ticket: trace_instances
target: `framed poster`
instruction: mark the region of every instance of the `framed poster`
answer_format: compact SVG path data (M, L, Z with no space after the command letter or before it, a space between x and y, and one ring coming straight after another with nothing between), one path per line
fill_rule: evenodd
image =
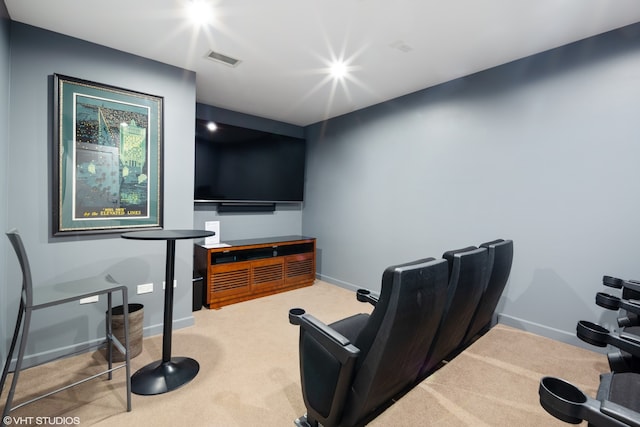
M162 172L163 150L163 98L151 95L60 75L54 74L54 115L53 214L53 236L81 234L119 232L162 227L163 202L162 197L163 183Z

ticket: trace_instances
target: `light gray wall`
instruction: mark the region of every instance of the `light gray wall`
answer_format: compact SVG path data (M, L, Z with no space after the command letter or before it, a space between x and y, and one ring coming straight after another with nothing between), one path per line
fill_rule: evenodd
M321 278L351 288L363 287L379 290L381 274L386 266L424 256L440 257L444 251L498 238L514 239L515 257L509 283L498 308L503 322L578 345L575 335L576 321L583 319L611 324L613 317L594 304L595 292L602 290L601 277L606 274L629 278L640 278L640 214L640 169L637 162L640 157L640 24L483 72L309 127L306 199L303 211L303 234L318 237L318 270Z
M0 0L0 171L7 171L8 165L7 153L9 129L8 108L9 104L10 60L10 23L4 0ZM6 294L7 275L6 270L6 255L8 248L8 240L1 236L0 241L0 354L0 370L4 365L7 348L7 337L11 328L8 324L9 320L7 316L8 304ZM3 202L0 206L0 230L5 230L7 226L7 216L8 204ZM6 172L0 172L2 178L0 182L0 200L7 200L7 185Z
M217 213L217 203L196 203L194 209L194 228L205 228L205 221L220 221L220 241L264 237L269 237L287 235L302 235L302 205L295 203L289 204L277 203L275 212L259 213ZM219 108L203 104L196 104L196 115L198 119L208 120L300 138L304 138L304 129L301 127Z
M165 243L125 240L118 235L79 237L51 238L50 222L52 118L52 74L57 73L164 97L164 228L193 228L192 202L195 102L195 74L191 72L37 28L13 22L11 28L11 101L9 114L8 165L3 174L3 180L8 187L7 202L8 209L7 226L20 229L31 261L35 284L46 284L107 272L129 286L130 302L139 302L145 305L144 322L146 335L161 332L163 305L162 283L165 271ZM105 303L84 305L74 304L38 314L34 320L34 332L28 348L29 354L37 356L58 349L67 342L82 343L96 339L103 332ZM174 328L192 324L191 299L192 241L178 241L176 245L176 278L178 282L174 308ZM18 303L19 267L12 252L7 255L7 276L12 287L7 296L8 317L13 320ZM136 284L154 282L155 290L152 294L136 295Z

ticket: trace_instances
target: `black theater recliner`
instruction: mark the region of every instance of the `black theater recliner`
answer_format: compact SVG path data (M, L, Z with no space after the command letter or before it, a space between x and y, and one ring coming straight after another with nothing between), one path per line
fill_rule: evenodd
M493 326L495 310L507 283L511 270L513 258L513 244L512 240L508 240L498 239L493 241L484 243L479 246L482 248L487 248L489 268L487 282L468 330L464 339L463 345L468 345L476 336L486 332Z
M559 419L568 423L577 424L584 420L588 421L590 427L640 426L640 374L632 372L608 372L600 375L600 385L595 399L589 397L573 385L561 379L552 377L546 377L541 380L539 389L540 403L547 412ZM611 332L602 326L586 321L579 321L576 330L578 338L592 345L603 347L610 345L636 356L640 356L640 336L626 333Z
M634 280L625 280L615 277L605 275L602 280L603 284L611 288L622 289L620 299L625 300L640 300L640 281ZM631 310L625 307L626 313L621 313L621 315L618 319L618 323L620 327L636 326L640 325L640 309L636 308L631 308ZM601 295L605 297L610 295L603 292L598 292L596 299L596 303L601 306L608 309L617 310L617 306L616 308L608 306L606 299L604 300L602 305L597 299Z
M619 311L618 324L622 329L624 336L636 336L640 337L640 328L638 319L640 312L640 282L630 280L626 281L608 276L603 276L603 284L616 288L622 288L622 294L620 297L601 292L596 293L596 304L601 307L611 310ZM620 349L608 353L609 364L612 371L619 372L640 372L640 357Z
M601 381L596 398L589 397L574 385L562 379L554 377L545 377L541 379L539 387L540 404L548 413L560 420L570 424L580 424L583 420L587 421L589 427L640 427L640 374L632 373L625 373L619 374L609 373L601 375Z
M424 378L440 367L441 361L448 360L460 351L462 343L476 309L482 293L486 286L488 263L488 249L471 246L466 248L445 252L442 257L447 260L450 276L447 291L447 296L441 321L437 328L434 342L426 356L420 374L420 378Z
M387 268L383 274L380 295L370 315L358 314L328 325L323 323L299 308L290 310L289 319L292 324L300 326L299 350L302 390L307 413L295 421L298 426L317 426L319 422L325 427L348 427L362 425L386 408L393 398L403 393L415 384L423 362L439 323L445 301L448 278L447 260L430 258L411 263Z

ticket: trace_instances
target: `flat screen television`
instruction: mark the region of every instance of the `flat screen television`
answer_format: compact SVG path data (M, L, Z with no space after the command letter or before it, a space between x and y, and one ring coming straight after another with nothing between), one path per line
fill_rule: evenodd
M207 121L197 119L196 124L195 161L195 180L194 201L199 202L231 202L252 203L302 202L304 193L304 181L306 154L306 143L305 139L218 123L215 131L207 130Z

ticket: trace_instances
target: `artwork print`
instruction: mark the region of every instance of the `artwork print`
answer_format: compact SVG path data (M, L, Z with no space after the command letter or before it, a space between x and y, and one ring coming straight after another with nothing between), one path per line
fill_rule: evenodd
M57 129L55 165L57 180L54 192L58 196L54 207L55 221L54 234L112 232L142 228L161 227L162 208L161 204L162 98L62 76L56 75L57 100L56 117L58 124Z

